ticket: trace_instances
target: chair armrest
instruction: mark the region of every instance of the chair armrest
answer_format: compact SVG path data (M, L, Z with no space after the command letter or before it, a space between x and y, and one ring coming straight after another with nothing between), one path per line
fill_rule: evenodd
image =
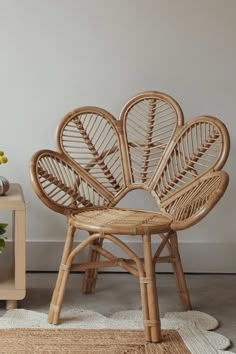
M70 161L66 156L57 152L49 150L40 150L32 156L30 163L30 175L33 188L38 197L50 208L55 211L62 214L67 215L72 211L78 210L81 207L92 207L102 205L104 205L106 201L104 197L97 192L94 187L90 184L79 170L77 166Z
M224 193L227 187L229 179L228 174L223 171L218 171L209 173L196 180L186 187L177 192L170 198L165 201L162 206L162 209L173 217L173 222L170 227L174 230L183 230L199 222L204 216L208 214Z

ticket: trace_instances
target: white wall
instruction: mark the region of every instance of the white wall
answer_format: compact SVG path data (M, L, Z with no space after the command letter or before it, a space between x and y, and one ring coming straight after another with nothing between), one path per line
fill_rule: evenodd
M4 149L9 158L9 164L0 167L1 175L5 175L11 182L19 182L23 185L27 206L27 239L37 241L62 241L66 230L64 218L47 209L33 193L28 176L28 163L32 154L37 150L43 148L54 148L54 135L57 124L63 115L73 108L84 105L98 105L117 115L128 98L143 90L157 90L171 94L182 106L186 119L202 114L214 115L222 119L227 126L231 136L231 155L225 167L231 177L231 182L225 196L205 220L188 231L180 233L180 241L184 248L188 244L190 255L184 255L187 269L199 271L202 262L200 249L207 250L204 257L205 271L236 271L236 237L234 225L235 214L236 174L235 163L236 141L236 48L235 44L236 30L236 0L230 0L76 0L0 0L0 115L1 119L0 134L0 148ZM29 269L33 258L28 261ZM43 261L47 262L46 254ZM146 207L150 205L147 200Z

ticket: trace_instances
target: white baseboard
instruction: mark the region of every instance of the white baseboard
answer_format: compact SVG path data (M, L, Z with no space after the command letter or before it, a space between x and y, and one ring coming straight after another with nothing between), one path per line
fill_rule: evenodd
M236 273L236 243L227 244L225 243L180 243L179 245L184 271L192 273ZM61 241L27 241L27 271L57 271L61 257L64 243ZM108 251L112 252L120 257L124 257L126 256L111 243L107 242L106 247ZM10 247L10 242L8 242L7 248L1 256L0 254L0 263L8 261L11 254ZM127 243L136 253L141 255L141 244L135 241ZM156 270L160 272L172 272L171 265L167 264L161 264L157 266ZM124 271L120 268L116 267L117 268L106 268L100 270L104 271ZM79 257L79 262L86 260L86 252L82 252ZM157 247L157 242L153 249Z

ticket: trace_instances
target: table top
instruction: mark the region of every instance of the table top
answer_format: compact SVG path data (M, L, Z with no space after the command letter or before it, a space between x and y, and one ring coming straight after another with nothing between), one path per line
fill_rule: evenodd
M10 187L6 194L2 196L0 196L0 210L25 210L25 204L23 192L21 185L17 183L10 183Z

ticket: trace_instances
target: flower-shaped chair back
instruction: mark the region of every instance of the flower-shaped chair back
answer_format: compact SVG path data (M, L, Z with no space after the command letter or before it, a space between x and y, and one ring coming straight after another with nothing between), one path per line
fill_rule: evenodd
M36 185L35 191L48 206L58 212L66 214L81 207L114 206L131 190L140 188L151 192L162 210L174 216L176 223L176 229L186 227L195 222L191 218L216 188L226 188L228 178L224 172L218 172L223 166L227 158L229 149L229 136L224 124L216 118L209 116L201 116L193 119L185 124L181 108L173 98L163 93L151 91L138 94L125 105L119 119L115 119L109 112L97 107L84 107L76 109L66 115L62 120L57 130L56 139L58 152L47 150L42 150L36 153L33 159L32 177ZM196 199L196 195L200 195L193 206L191 201Z

